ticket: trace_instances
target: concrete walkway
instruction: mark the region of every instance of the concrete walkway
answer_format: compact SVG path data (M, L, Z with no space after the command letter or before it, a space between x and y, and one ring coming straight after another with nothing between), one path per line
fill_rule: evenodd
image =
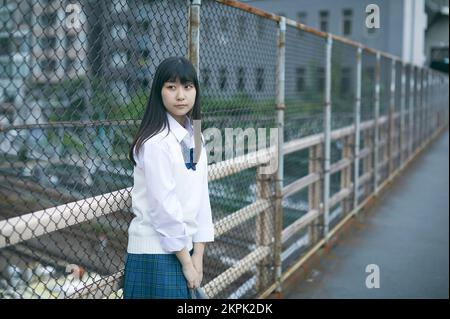
M377 201L362 223L357 223L330 252L321 259L319 263L298 286L285 293L285 298L449 298L449 133L447 129L419 155ZM374 272L365 272L368 264L376 264L379 268L380 288L366 288L366 278Z

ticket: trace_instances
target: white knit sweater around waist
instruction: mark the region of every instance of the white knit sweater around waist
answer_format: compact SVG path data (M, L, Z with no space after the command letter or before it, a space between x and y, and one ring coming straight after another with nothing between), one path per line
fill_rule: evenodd
M186 117L187 130L168 114L170 130L167 128L146 141L135 159L137 164L134 168L134 185L131 192L132 202L132 209L135 216L131 222L128 232L129 236L127 251L129 253L141 254L172 253L186 247L191 250L194 242L209 242L214 240L214 232L209 197L208 184L207 157L204 145L195 170L187 169L183 157L180 143L186 135L192 133L192 127ZM192 145L194 145L194 139L192 135Z

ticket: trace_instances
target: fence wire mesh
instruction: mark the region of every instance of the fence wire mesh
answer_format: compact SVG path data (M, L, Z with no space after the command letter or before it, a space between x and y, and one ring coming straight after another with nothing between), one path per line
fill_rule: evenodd
M288 25L286 29L286 62L285 85L285 100L284 141L289 142L304 137L323 133L323 113L325 78L325 39L316 36ZM283 179L283 185L286 186L309 174L310 162L314 156L307 148L283 155L284 166ZM283 199L283 229L292 226L294 222L303 217L314 205L309 199L310 190L305 189ZM320 231L317 224L311 230L306 229L298 232L286 240L283 244L282 266L287 270L312 243L311 232L315 230Z
M210 164L228 159L230 154L226 154L225 150L233 141L233 134L238 134L241 129L248 143L235 144L235 157L242 149L246 155L253 150L249 148L252 137L269 142L270 132L264 128L275 127L274 104L275 104L276 56L277 23L235 8L224 6L214 1L202 1L202 11L200 41L200 75L203 87L202 106L202 123L206 140L210 129L220 128L224 149L215 156L216 160L209 158ZM209 184L214 221L218 221L262 198L259 193L259 184L256 166L226 177L215 180ZM216 238L214 245L208 248L206 253L212 265L205 264L205 269L210 269L213 278L249 254L262 244L262 239L257 232L261 230L261 216L250 219L245 223ZM241 275L226 288L214 295L218 298L242 298L253 296L273 282L274 274L270 263L266 262L267 266L253 267ZM273 221L271 218L266 226L265 232L273 233ZM263 128L266 136L262 136L258 128ZM256 273L264 273L265 278L261 279ZM234 133L227 135L227 128ZM271 199L269 210L273 208Z

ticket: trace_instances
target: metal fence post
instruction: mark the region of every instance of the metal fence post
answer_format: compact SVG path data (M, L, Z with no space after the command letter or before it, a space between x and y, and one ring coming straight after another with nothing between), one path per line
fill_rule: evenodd
M418 119L417 140L417 147L421 147L423 140L422 141L423 120L423 73L421 68L418 68Z
M376 55L375 78L375 97L374 120L374 153L373 172L374 191L375 197L378 193L379 169L379 120L380 98L380 61L381 57L378 51Z
M423 69L423 92L424 97L423 97L424 117L424 126L423 135L424 143L426 143L428 139L428 131L427 133L428 127L428 89L427 74L427 70Z
M200 20L201 0L191 0L191 4L189 7L188 35L188 58L193 65L197 73L198 80L200 79L199 58L200 24ZM200 157L201 148L195 147L195 162L197 162ZM195 134L195 145L201 145L201 139L200 135ZM194 125L195 129L200 124L199 130L201 131L201 121L194 121Z
M342 158L347 160L352 161L354 157L353 154L355 142L354 144L354 135L348 135L343 138ZM351 177L352 177L351 165L346 167L341 170L341 189L347 189L349 190L352 185L352 181ZM341 207L343 216L352 211L353 199L348 197L341 201Z
M416 88L417 104L416 102L417 114L416 120L417 124L417 127L415 131L415 149L417 149L421 144L420 135L422 115L422 104L421 106L422 100L421 101L422 95L422 82L421 71L418 66L417 68L417 72L416 79L417 83Z
M403 165L405 161L404 154L405 156L405 120L404 116L405 111L406 95L405 96L406 90L406 83L405 64L403 61L401 64L401 82L400 105L400 144L399 148L400 154L400 169L402 169L404 165Z
M366 174L370 172L372 169L372 176L373 174L373 164L372 166L373 159L373 155L371 152L370 154L364 157L363 164L363 173ZM373 147L373 143L372 130L366 129L363 134L364 142L364 148L367 148L372 149ZM367 181L364 185L364 196L365 198L369 196L371 192L370 182L369 184Z
M354 148L354 185L353 194L354 192L353 201L353 210L355 210L358 205L359 176L359 168L360 160L359 156L360 150L360 128L361 106L361 83L362 73L361 75L362 67L362 48L358 46L356 57L356 81L355 104L355 130L354 141L355 139Z
M318 144L309 148L309 174L317 173L320 177L322 174L322 170L323 148L322 144ZM322 188L322 183L320 178L319 180L315 182L308 186L308 197L309 209L312 210L314 209L320 212L320 208ZM309 225L308 231L309 245L312 246L318 241L321 235L318 230L319 223L319 219L314 219L316 220Z
M391 68L390 91L390 102L388 116L389 123L388 140L388 176L390 176L394 168L394 149L396 144L394 139L395 131L395 119L394 115L395 111L395 101L396 79L396 60L392 58L391 63Z
M329 205L330 183L330 164L331 142L331 71L332 43L332 38L330 34L328 34L326 42L326 55L325 94L324 124L324 170L324 193L323 197L324 217L324 233L325 243L327 243L329 239L328 237L329 233Z
M200 23L200 14L201 0L191 0L191 4L189 7L188 33L188 59L190 60L197 72L198 77L200 76L199 63L199 41L200 29L199 31Z
M282 289L282 264L281 260L282 246L283 216L283 208L282 204L283 194L284 164L283 146L284 144L284 120L285 98L285 48L286 26L286 17L281 17L279 22L278 37L277 63L276 96L277 127L278 129L278 141L277 145L278 167L276 174L275 193L276 191L275 222L275 247L274 258L275 270L276 292L281 293Z
M409 144L408 158L410 158L413 152L414 136L414 115L415 93L415 67L412 65L410 65L410 76L409 80L410 88L409 95L410 93L409 106L409 130L408 134L409 138L408 144Z
M269 247L273 236L273 217L272 213L273 211L272 206L257 214L256 221L256 244L258 248L262 246ZM270 275L271 261L269 256L258 262L256 269L256 282L255 284L257 293L261 293L265 289L271 284L273 283ZM256 186L256 195L257 199L270 200L270 188L271 176L268 174L261 173L261 166L257 167Z
M431 115L430 96L430 89L429 84L430 86L429 77L429 70L427 69L425 73L426 85L426 112L427 116L426 127L426 136L427 140L429 139L430 135L430 131L431 125L430 120L431 122Z

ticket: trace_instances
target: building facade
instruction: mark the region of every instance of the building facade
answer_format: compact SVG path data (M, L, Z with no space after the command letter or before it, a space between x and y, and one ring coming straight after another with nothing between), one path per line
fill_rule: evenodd
M248 0L243 2L255 7L287 17L323 31L349 38L372 48L393 54L408 62L418 65L423 65L425 61L424 37L427 24L427 19L424 0L336 0L332 1L326 0L280 0L276 1L264 0ZM367 28L366 23L367 14L366 9L371 3L379 6L380 20L380 28Z

